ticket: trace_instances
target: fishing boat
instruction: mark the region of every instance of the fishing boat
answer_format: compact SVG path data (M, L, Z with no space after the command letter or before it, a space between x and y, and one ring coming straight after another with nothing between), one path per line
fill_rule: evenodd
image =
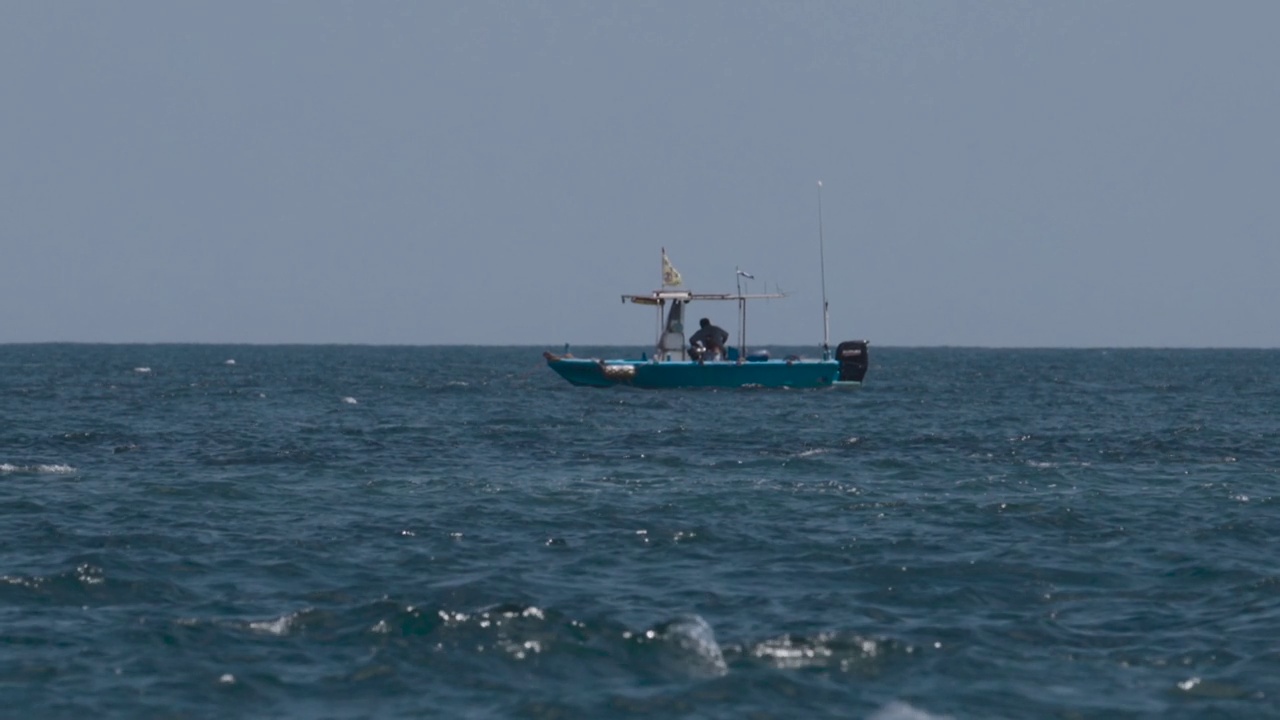
M649 293L621 295L622 301L656 308L658 329L657 340L652 350L632 359L577 358L565 350L561 355L548 351L543 354L549 367L573 385L597 387L626 386L641 388L679 388L702 387L729 388L860 388L868 368L868 343L864 339L840 342L832 353L829 342L829 316L823 266L823 339L820 358L806 358L794 355L775 359L766 351L749 352L746 343L748 302L784 298L785 293L743 293L741 287L742 277L752 277L738 268L738 290L733 293L697 293L682 288L683 280L662 249L662 287ZM737 344L725 347L701 343L687 344L684 330L687 307L700 302L731 302L737 305L738 325ZM819 232L821 252L821 199L819 193Z
M749 353L742 342L708 357L707 348L687 347L683 330L686 308L692 303L707 301L737 302L741 327L748 301L784 297L780 294L705 294L686 291L657 290L643 295L623 295L623 301L656 306L658 314L664 318L658 340L652 352L633 359L580 358L567 354L544 353L544 357L552 370L574 385L601 387L620 385L640 388L737 387L788 388L860 387L868 367L867 342L862 340L841 342L832 353L829 347L823 346L821 357L811 359L795 356L772 358L767 351Z

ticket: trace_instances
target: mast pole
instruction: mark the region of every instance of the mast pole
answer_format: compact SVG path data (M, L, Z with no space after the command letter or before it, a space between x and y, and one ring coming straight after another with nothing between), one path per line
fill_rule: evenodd
M818 223L820 247L820 261L823 316L823 358L828 360L830 355L829 336L829 306L825 286L825 255L822 218L822 183L820 179L817 183L818 192Z
M665 300L660 298L657 305L657 339L655 351L656 358L661 361L666 359L664 354L665 346L666 331L664 320ZM666 289L665 274L667 262L664 245L659 249L661 253L658 292L659 294Z
M741 328L739 334L739 349L738 362L744 362L746 358L746 310L747 306L745 298L739 297L739 311Z
M739 357L743 358L745 354L746 342L745 338L746 328L746 318L745 314L746 306L745 301L742 297L742 291L741 284L742 276L740 267L735 266L735 280L738 297L738 326L739 348Z

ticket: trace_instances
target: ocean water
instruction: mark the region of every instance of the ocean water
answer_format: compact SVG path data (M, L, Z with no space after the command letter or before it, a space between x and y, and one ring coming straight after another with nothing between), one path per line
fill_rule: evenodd
M873 349L867 385L859 391L649 391L571 388L541 363L540 348L0 345L0 716L19 718L932 718L1263 717L1280 716L1280 351Z

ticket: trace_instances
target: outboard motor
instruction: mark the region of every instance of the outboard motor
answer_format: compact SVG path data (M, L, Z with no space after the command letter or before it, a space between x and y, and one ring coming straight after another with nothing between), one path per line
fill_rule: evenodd
M844 382L862 382L869 366L868 349L868 343L864 340L857 341L846 341L839 344L836 350L836 357L839 362L839 381Z

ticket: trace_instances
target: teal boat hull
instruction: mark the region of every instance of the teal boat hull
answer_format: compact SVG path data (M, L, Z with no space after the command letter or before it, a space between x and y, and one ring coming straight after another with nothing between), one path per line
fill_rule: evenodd
M743 387L794 388L857 387L861 382L839 382L839 363L835 360L804 360L716 361L700 362L694 361L604 360L562 357L547 354L546 359L549 367L573 385L596 387L626 386L650 389L679 388L739 388Z

